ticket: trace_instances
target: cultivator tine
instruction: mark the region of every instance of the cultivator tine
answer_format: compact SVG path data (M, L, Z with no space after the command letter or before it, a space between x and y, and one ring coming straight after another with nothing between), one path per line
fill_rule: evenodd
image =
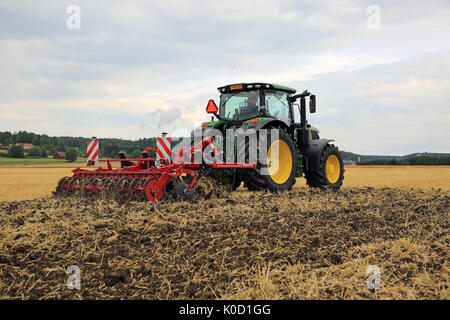
M117 199L122 200L126 199L126 194L127 190L128 180L127 178L120 178L116 183L115 187L116 187L114 194Z
M145 189L148 184L151 180L154 180L151 178L143 178L140 183L138 194L139 200L143 200L141 201L147 200L146 198Z
M90 184L91 178L84 178L82 184L81 190L81 194L87 196L90 192Z
M61 192L64 193L68 193L69 189L70 182L71 178L68 178L64 179L64 180L61 185Z
M142 179L140 178L133 178L130 183L129 186L130 184L129 192L131 201L132 200L137 200L138 198L138 193L140 184Z
M115 190L114 186L117 179L116 177L111 177L107 178L104 186L105 190L104 194L110 194Z
M103 184L100 178L94 178L91 185L91 193L100 193L102 189Z
M73 184L76 179L78 179L75 177L73 177L69 179L63 184L63 192L65 193L69 193L73 192Z
M81 183L81 181L79 177L75 177L72 182L71 185L72 193L76 193L79 192Z

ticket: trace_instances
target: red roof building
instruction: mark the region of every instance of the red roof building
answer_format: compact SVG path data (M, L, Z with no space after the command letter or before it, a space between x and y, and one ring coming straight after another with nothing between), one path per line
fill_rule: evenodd
M65 159L66 157L65 152L55 152L53 156L53 159Z
M16 145L22 145L25 150L29 150L29 149L33 148L33 144L27 143L16 143Z

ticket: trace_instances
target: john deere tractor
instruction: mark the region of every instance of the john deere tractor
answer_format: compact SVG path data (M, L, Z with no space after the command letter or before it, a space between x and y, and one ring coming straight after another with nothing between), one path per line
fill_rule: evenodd
M215 115L216 119L202 124L203 136L208 135L207 131L220 131L225 138L227 129L233 129L242 132L253 132L257 135L268 132L269 137L263 151L266 155L263 160L259 157L255 167L247 168L240 166L218 169L211 169L203 174L211 176L222 183L231 185L235 189L243 183L250 190L290 190L296 181L296 177L305 177L307 184L311 187L329 187L335 189L341 188L344 177L344 170L342 157L337 147L333 144L331 139L320 139L318 130L309 124L306 118L306 100L309 99L309 108L310 114L316 112L316 96L307 91L297 94L295 89L280 85L259 83L242 83L223 86L218 88L220 95L220 102L218 108L213 100L208 101L207 112ZM236 138L233 144L235 164L239 158L249 162L248 151L255 140L247 139L243 147L238 147ZM270 137L272 129L278 129L277 140ZM221 145L225 146L230 144L222 141Z

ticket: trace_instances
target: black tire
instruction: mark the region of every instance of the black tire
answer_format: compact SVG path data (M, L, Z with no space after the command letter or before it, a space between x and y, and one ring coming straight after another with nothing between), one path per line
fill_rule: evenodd
M293 185L295 182L295 177L297 168L298 159L296 154L296 150L293 141L285 130L279 129L279 140L284 141L289 148L292 158L291 166L291 170L287 179L282 183L278 183L273 180L271 176L267 174L263 174L263 168L268 166L266 163L261 163L261 159L258 159L258 164L257 168L253 169L248 169L243 176L243 180L246 188L251 191L262 190L276 191L283 190L291 190ZM271 141L271 135L270 130L267 130L268 134L267 141ZM248 154L248 141L245 147L246 154ZM270 146L267 146L266 155ZM247 162L247 157L245 157L245 158Z
M342 185L343 182L345 169L344 168L342 156L338 149L335 145L331 144L327 144L324 148L319 158L318 166L316 171L307 171L305 174L306 182L309 187L317 187L322 188L329 187L333 189L339 189ZM335 181L331 181L327 175L326 168L326 164L330 156L335 156L338 160L340 169L339 174L339 178Z

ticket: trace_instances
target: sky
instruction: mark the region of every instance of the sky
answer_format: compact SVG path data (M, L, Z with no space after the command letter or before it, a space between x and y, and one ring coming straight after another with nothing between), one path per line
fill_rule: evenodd
M414 152L450 152L450 1L360 1L340 0L318 1L202 1L122 1L0 0L0 131L26 131L55 136L111 137L129 139L158 136L163 130L174 136L181 136L211 117L204 112L209 99L219 100L218 87L229 83L250 82L269 82L294 87L300 92L306 89L317 95L317 113L308 116L308 121L320 130L321 137L335 139L340 149L362 154L383 154L402 155Z

